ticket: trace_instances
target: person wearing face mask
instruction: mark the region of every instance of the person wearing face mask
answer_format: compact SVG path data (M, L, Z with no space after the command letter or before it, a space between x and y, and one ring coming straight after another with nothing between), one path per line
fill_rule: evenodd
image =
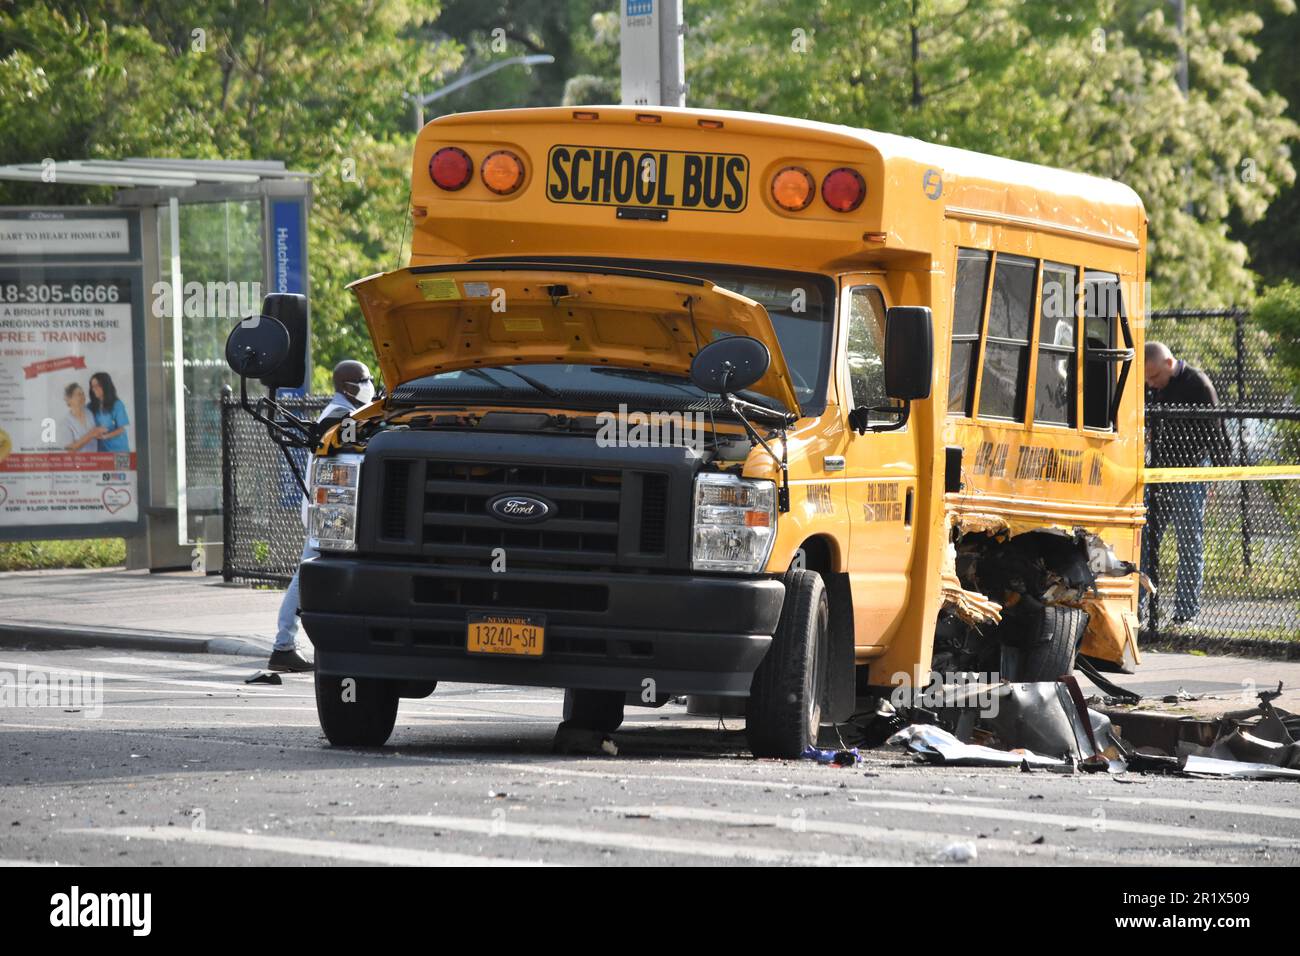
M364 363L353 360L343 360L333 370L334 395L317 419L318 423L334 424L351 414L356 409L370 403L375 398L375 388L369 369ZM307 672L314 670L314 663L301 655L297 648L299 597L299 576L296 571L282 600L278 616L277 633L268 665L268 670L286 672ZM319 556L319 552L312 547L308 538L304 544L300 562ZM306 529L308 501L304 496L301 509L303 524Z

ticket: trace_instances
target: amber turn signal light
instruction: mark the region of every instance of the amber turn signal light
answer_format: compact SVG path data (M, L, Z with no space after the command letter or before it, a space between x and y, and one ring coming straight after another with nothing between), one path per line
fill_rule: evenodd
M799 167L789 166L777 172L772 181L772 195L774 200L781 208L791 211L802 210L810 204L815 194L815 184L812 176L806 170Z
M507 150L497 150L488 155L482 163L480 174L484 185L493 192L500 195L505 195L515 192L523 183L525 176L524 164L517 155Z

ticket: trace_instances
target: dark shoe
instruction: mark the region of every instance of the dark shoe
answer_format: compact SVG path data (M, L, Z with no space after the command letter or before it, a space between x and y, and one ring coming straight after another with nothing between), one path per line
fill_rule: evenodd
M296 650L273 650L267 666L270 671L285 672L314 672L314 663L302 657Z
M1198 612L1194 612L1189 614L1183 613L1175 613L1172 618L1175 625L1182 625L1190 622L1196 617Z

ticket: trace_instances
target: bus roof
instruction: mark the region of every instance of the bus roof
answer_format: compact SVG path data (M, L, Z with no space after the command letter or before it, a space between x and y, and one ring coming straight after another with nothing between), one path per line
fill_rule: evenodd
M430 142L446 137L448 126L526 127L531 124L575 124L583 113L584 126L607 129L640 124L647 113L658 117L658 129L698 130L702 121L718 123L727 135L795 139L830 147L865 148L881 157L887 183L918 183L933 169L941 179L940 194L927 197L939 200L947 218L983 220L1030 227L1056 226L1063 233L1137 250L1145 233L1146 215L1141 199L1132 189L1118 181L927 142L909 137L829 123L746 112L665 107L585 106L532 108L452 114L432 120L419 136Z

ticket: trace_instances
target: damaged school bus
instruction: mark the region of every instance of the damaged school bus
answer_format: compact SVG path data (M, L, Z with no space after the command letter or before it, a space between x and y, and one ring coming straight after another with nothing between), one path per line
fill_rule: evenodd
M927 681L931 670L993 672L1014 680L1055 679L1083 655L1105 670L1136 664L1137 558L1142 521L1141 320L1146 216L1135 193L1114 182L862 130L743 113L601 107L488 112L440 117L419 133L413 162L411 266L353 283L388 392L321 439L310 475L310 532L322 554L301 567L301 619L316 649L318 711L332 743L381 745L391 733L400 697L427 695L439 680L564 687L566 720L606 732L622 722L625 705L656 705L679 693L746 697L747 731L755 754L794 757L815 739L819 724L847 717L857 688ZM654 416L670 416L681 441L644 441Z

